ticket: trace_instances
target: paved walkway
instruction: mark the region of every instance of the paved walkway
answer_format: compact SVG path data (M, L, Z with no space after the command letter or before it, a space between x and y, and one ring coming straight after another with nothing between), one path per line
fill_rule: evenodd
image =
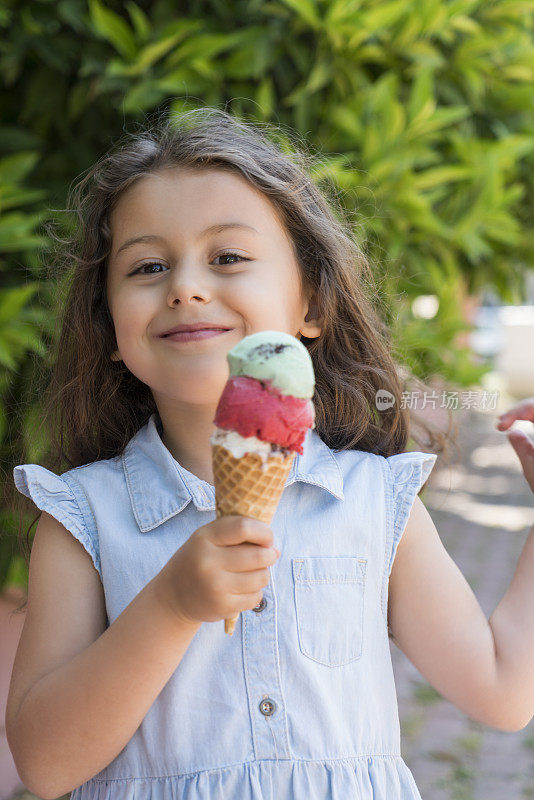
M521 551L534 517L534 498L523 475L515 452L504 435L494 429L495 412L456 411L460 431L458 452L448 466L437 461L422 498L430 513L445 547L468 581L488 618L504 594L511 580ZM508 733L485 727L471 720L430 686L397 646L390 643L397 688L402 737L402 755L413 773L423 800L534 800L534 721L520 732ZM36 800L29 792L15 794L11 800ZM504 411L510 405L500 403L498 411Z
M519 461L505 434L496 431L494 424L497 414L509 407L500 403L497 411L455 411L459 425L459 448L450 465L441 464L439 458L421 497L429 511L445 548L463 573L488 619L500 601L511 581L516 565L534 518L534 497L523 475ZM390 643L399 703L402 755L413 773L423 800L527 800L534 797L534 721L520 732L505 732L486 727L472 720L433 689L397 646Z

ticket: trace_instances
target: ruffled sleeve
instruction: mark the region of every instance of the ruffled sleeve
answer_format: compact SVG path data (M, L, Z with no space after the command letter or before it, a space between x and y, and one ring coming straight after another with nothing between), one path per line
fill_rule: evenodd
M389 496L390 514L390 523L388 531L386 550L386 578L389 578L398 545L405 528L416 496L428 478L437 459L437 455L420 452L405 452L385 458L389 468L390 488Z
M15 486L20 492L33 501L38 508L47 512L53 516L70 531L75 538L82 544L91 557L94 565L101 577L101 571L98 541L98 536L91 511L84 493L78 483L69 475L58 476L49 470L37 464L25 464L14 467L13 474Z

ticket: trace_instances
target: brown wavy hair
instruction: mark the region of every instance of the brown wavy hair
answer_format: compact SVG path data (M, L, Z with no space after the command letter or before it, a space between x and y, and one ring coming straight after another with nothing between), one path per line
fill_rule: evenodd
M109 358L118 347L106 296L107 263L111 251L110 214L123 193L143 176L171 167L216 168L240 175L269 199L287 229L306 289L314 292L322 328L319 338L301 338L313 361L316 381L315 396L316 432L332 450L358 449L387 457L405 451L410 438L420 450L446 454L452 423L450 411L448 432L403 405L403 391L428 388L393 358L387 326L381 315L381 291L334 190L320 191L310 175L320 159L309 152L296 133L267 123L245 122L217 108L200 107L176 117L166 112L149 117L135 132L127 133L69 189L66 212L76 217L66 238L59 237L52 222L46 226L54 247L47 279L53 282L59 331L51 352L51 374L43 399L43 421L50 446L42 465L57 473L98 460L116 457L157 408L149 387L134 376L123 363ZM376 391L387 390L396 402L380 411L376 410Z

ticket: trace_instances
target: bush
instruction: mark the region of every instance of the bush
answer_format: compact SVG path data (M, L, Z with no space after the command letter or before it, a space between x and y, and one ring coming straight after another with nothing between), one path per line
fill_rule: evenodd
M524 274L533 264L534 3L528 0L207 0L187 3L84 0L10 0L0 9L3 124L0 129L0 444L7 498L14 464L37 461L46 448L46 435L39 432L39 396L47 374L47 352L55 333L52 304L43 274L47 243L44 222L65 204L67 188L124 130L155 110L169 109L176 112L200 105L221 106L246 118L265 120L296 130L306 147L320 155L314 178L340 204L379 274L383 307L396 352L423 380L435 373L457 385L470 386L488 369L457 344L458 333L467 328L461 313L462 297L491 287L508 303L524 300ZM6 501L0 517L5 532L0 557L0 584L7 579L15 525ZM436 294L440 307L434 319L414 317L411 301L420 294Z

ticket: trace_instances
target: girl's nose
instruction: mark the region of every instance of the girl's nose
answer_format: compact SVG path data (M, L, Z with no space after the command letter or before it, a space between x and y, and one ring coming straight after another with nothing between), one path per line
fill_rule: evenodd
M170 306L175 305L177 301L181 303L188 303L195 299L204 302L209 300L211 293L207 283L207 278L202 276L200 268L196 265L190 264L190 265L173 269L168 288L168 302Z

